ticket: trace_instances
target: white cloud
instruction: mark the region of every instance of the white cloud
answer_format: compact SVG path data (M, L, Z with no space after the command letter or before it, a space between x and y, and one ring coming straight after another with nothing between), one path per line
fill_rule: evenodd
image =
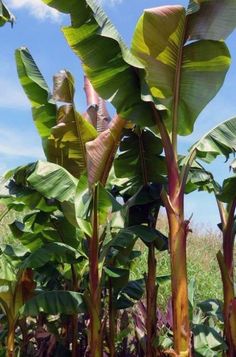
M29 101L27 99L21 87L15 82L8 78L4 78L1 74L0 79L0 108L10 108L25 109L29 109L30 107Z
M0 154L9 156L18 157L32 158L39 159L45 157L39 143L38 140L34 140L32 137L32 133L25 131L23 136L20 130L17 131L13 129L0 128L0 135L1 139L0 144Z
M120 4L124 1L122 0L97 0L100 4L104 5L113 6Z
M61 14L56 10L46 5L41 1L43 0L8 0L9 6L10 8L15 9L19 9L24 8L29 11L30 14L36 18L41 20L50 19L57 22L61 19Z
M121 0L102 0L103 3L113 5L119 4L123 1Z

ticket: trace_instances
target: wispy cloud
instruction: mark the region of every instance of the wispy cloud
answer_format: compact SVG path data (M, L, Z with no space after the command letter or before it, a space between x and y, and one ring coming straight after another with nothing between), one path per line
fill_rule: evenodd
M120 4L124 1L122 0L97 0L100 4L104 5L113 6Z
M0 154L6 156L22 157L27 158L32 158L39 159L44 157L44 155L39 142L33 138L32 133L28 132L24 132L23 136L19 131L15 131L13 128L9 129L5 128L0 128L0 135L1 139L0 144Z
M124 0L103 0L103 2L108 4L113 5L119 4Z
M0 108L10 108L25 109L29 108L30 105L23 91L19 85L14 81L9 78L5 78L1 76L0 79Z
M26 9L31 15L40 20L51 19L51 20L56 22L60 21L61 17L61 14L56 10L46 5L41 1L43 0L8 0L9 7L12 9Z

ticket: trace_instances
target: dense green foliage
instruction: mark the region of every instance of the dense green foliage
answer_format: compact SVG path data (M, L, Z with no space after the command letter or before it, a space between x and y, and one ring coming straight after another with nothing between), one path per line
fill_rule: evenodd
M230 65L230 53L224 41L236 26L236 0L191 0L187 9L176 5L145 10L137 23L130 50L95 0L44 0L45 3L69 15L71 24L62 30L70 47L81 60L85 74L85 91L88 107L83 115L77 112L74 101L75 79L66 69L54 75L51 91L28 49L24 47L16 50L16 63L19 79L31 106L34 123L41 138L46 159L14 169L1 178L0 187L2 238L0 246L0 300L2 327L0 338L1 353L9 356L43 356L138 357L177 356L234 357L236 352L236 302L234 286L234 257L236 193L234 174L225 180L221 186L205 166L220 155L227 158L236 151L236 117L217 125L192 146L185 157L178 154L178 137L192 133L198 115L221 88ZM196 233L191 221L185 217L184 204L185 194L203 190L214 195L219 209L219 233L208 236ZM1 25L14 19L1 1ZM104 100L110 100L116 110L116 115L111 120ZM160 219L161 207L165 208L166 218Z

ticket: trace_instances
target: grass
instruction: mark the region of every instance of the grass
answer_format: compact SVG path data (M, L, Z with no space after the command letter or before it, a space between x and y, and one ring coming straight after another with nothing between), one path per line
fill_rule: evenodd
M222 286L219 268L216 258L216 254L221 247L221 242L220 231L210 229L207 227L200 227L196 225L193 225L193 232L189 234L187 245L188 273L189 280L194 279L195 281L195 296L196 302L198 302L213 298L222 300ZM146 272L147 260L147 250L144 244L139 241L135 247L142 252L141 256L133 262L131 273L131 279L135 279L142 278ZM169 252L157 252L156 256L157 260L157 276L170 275ZM11 223L16 217L18 212L7 214L0 223L0 238L2 242L8 242L10 239L10 231L7 224ZM164 307L171 294L170 281L159 287L158 298L159 307ZM167 225L162 216L158 224L159 228L164 232L167 232ZM3 207L0 207L0 214L3 209Z
M210 229L207 227L200 227L196 225L193 225L193 232L189 234L187 244L188 277L189 281L194 278L195 284L195 299L196 303L212 298L222 300L222 286L220 273L217 260L216 259L216 254L221 248L221 240L220 231ZM133 279L142 278L146 271L147 257L147 249L142 243L138 242L136 248L142 250L142 255L133 263L131 277ZM156 256L157 260L157 274L158 276L170 274L170 269L169 252L157 252ZM159 287L158 298L158 303L161 308L164 307L171 294L170 281ZM161 218L159 225L165 233L167 229L166 221Z

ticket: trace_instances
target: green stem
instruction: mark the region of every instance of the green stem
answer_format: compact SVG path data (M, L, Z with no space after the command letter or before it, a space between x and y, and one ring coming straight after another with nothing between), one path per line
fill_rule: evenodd
M93 230L93 234L91 238L89 238L89 277L90 299L89 303L90 323L89 328L90 342L89 340L90 347L90 351L91 357L102 357L102 340L101 315L101 294L99 272L99 240L98 225L99 227L98 218L97 208L98 190L98 186L95 186L93 193L93 215L92 220Z
M7 357L14 357L15 355L14 351L15 347L15 325L14 321L9 321L8 323L8 327L7 344Z

